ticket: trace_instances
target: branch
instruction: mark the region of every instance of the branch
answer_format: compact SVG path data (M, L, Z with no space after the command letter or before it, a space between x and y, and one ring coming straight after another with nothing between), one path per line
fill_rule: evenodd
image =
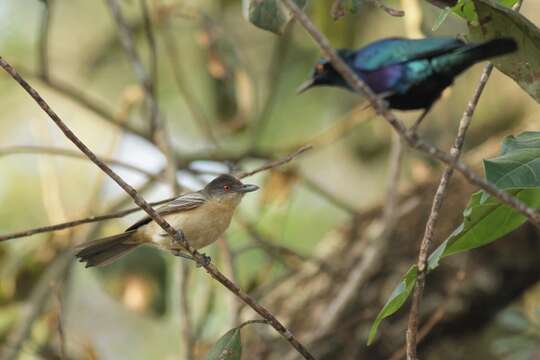
M401 10L395 9L392 8L386 5L380 0L368 0L372 3L387 13L388 15L396 17L403 17L405 14L405 12Z
M134 202L146 212L174 241L178 243L191 254L195 261L200 265L215 279L236 295L262 317L306 359L314 359L307 349L298 341L290 331L265 308L258 303L220 272L211 262L207 261L203 255L193 248L181 233L173 228L165 219L152 208L150 204L139 195L135 189L128 184L117 174L96 156L71 130L51 108L35 89L28 84L16 71L10 64L0 57L0 66L13 77L36 102L58 127L71 142L76 146L97 166L112 179L128 194L133 198Z
M75 151L67 149L58 148L43 146L32 146L15 146L0 148L0 157L15 154L40 154L55 155L78 159L87 160L85 156ZM102 161L113 166L117 166L143 175L150 179L159 180L159 174L154 174L142 168L116 159L111 158L99 157Z
M407 359L417 359L416 351L419 307L425 284L427 259L433 238L436 225L439 217L439 213L443 203L450 179L453 174L454 170L451 166L447 166L442 176L434 197L429 217L426 224L425 231L420 247L417 263L418 269L417 279L413 295L407 331ZM493 64L488 64L485 68L478 85L460 121L458 132L451 149L450 153L456 161L460 157L466 133L470 125L475 110L481 95L488 81L493 68Z
M409 146L421 152L450 166L460 172L470 183L479 187L495 198L526 216L528 220L540 228L540 215L537 210L529 207L523 202L485 180L466 165L450 154L446 153L421 139L415 133L408 130L405 126L390 110L383 100L376 95L349 67L336 53L330 45L327 39L316 29L314 25L309 19L295 4L292 0L281 0L312 37L336 70L345 80L352 89L367 98L378 114L382 116L394 129Z
M268 170L285 164L291 161L298 156L307 151L312 149L312 145L305 145L300 148L293 153L288 155L283 158L273 161L267 163L253 170L237 174L237 177L240 179L251 176L260 172Z
M442 176L434 198L430 214L427 221L424 236L421 243L417 263L418 270L417 279L413 294L406 335L407 360L417 360L417 342L418 322L420 303L425 285L427 272L427 260L434 234L434 230L439 217L439 212L445 197L449 182L454 170L451 166L447 166ZM485 67L475 91L460 121L457 135L449 154L457 161L459 159L467 131L480 98L493 70L493 64L489 63ZM514 10L519 11L522 1L518 1L514 7Z
M41 233L56 231L89 223L119 218L141 210L140 206L136 206L128 209L108 214L97 216L92 216L81 219L53 225L35 228L9 234L0 235L0 242L17 238L25 237ZM309 149L310 148L306 146L304 150L300 149L293 154L287 155L285 158L265 164L249 172L239 174L239 178L241 179L272 168L283 165L291 161L297 156ZM150 205L155 206L161 205L174 200L178 197L174 196L169 198L150 203ZM160 171L157 175L152 175L159 178L163 171ZM101 160L107 162L106 158ZM120 166L119 162L117 165Z

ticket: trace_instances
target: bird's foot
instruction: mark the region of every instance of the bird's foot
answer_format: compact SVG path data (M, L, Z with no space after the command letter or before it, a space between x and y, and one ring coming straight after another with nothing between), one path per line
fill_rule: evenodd
M172 237L172 247L175 248L183 248L185 243L187 243L186 237L181 229L177 229L178 235L179 233L179 238L175 237Z
M190 260L195 262L197 267L206 266L208 266L211 262L211 257L203 253L200 253L200 257L201 256L203 260L203 264L200 264L192 255L188 254L186 254L184 250L176 249L171 249L172 254L175 256Z
M203 264L196 262L196 265L198 268L204 266L208 266L211 262L211 257L203 253L199 253L199 254L202 258L203 262Z

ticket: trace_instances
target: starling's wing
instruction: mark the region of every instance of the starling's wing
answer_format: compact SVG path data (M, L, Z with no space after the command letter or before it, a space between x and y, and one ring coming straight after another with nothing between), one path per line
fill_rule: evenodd
M206 202L207 198L200 192L193 192L181 195L174 200L158 208L157 211L161 216L165 215L184 211L188 211L196 208L200 206ZM148 215L135 223L125 230L128 231L136 229L151 222L152 220Z
M427 59L456 50L464 46L464 42L458 39L450 37L434 37L436 38L416 39L390 38L375 42L355 52L345 51L341 55L348 58L356 70L372 71L392 65L398 64L418 59Z

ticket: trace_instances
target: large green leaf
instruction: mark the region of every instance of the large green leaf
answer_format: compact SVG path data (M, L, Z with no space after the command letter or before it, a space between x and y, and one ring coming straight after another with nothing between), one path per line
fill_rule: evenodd
M281 35L292 18L292 16L286 7L282 4L281 0L244 0L245 15L249 21L258 27L272 32ZM307 0L293 0L299 8L304 8Z
M454 13L460 16L469 22L477 22L478 18L477 13L474 6L473 0L459 0L452 8ZM504 6L509 8L513 6L519 0L497 0L498 3Z
M478 24L469 23L469 29L471 40L480 41L500 37L511 37L517 41L519 50L515 53L510 55L494 58L493 62L498 69L513 79L533 98L540 103L540 29L519 13L501 5L492 0L474 0L474 4L479 18Z
M206 360L240 360L242 351L240 334L241 328L237 327L230 330L219 339L210 350L207 355Z
M512 208L501 203L481 190L472 195L471 199L463 214L464 220L444 242L431 254L428 260L428 271L435 270L442 258L486 245L502 237L526 222L526 217ZM484 165L487 179L533 208L540 208L540 161L540 132L525 132L516 137L510 136L504 140L500 156L484 161ZM383 319L398 311L409 297L416 282L417 267L412 266L395 289L373 323L368 340L368 345L372 342L376 335L379 326Z

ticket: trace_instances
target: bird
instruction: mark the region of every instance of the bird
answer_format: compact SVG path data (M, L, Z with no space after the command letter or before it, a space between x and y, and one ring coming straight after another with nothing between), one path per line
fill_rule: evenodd
M424 110L418 122L424 117L445 89L452 84L455 77L477 62L516 51L518 46L512 38L497 38L479 43L466 43L459 39L451 37L435 37L420 39L396 38L381 39L359 49L337 49L338 55L374 93L386 100L389 108L401 110ZM298 89L299 94L315 86L335 86L353 90L327 59L320 59L315 65L311 75Z
M198 191L182 194L174 200L158 208L157 212L175 229L180 230L190 246L197 250L202 248L216 241L228 228L235 210L246 193L258 190L258 186L250 184L245 184L232 175L223 174L210 181L204 188ZM153 245L163 250L172 251L174 255L191 258L182 246L174 241L154 220L146 216L127 228L123 233L87 242L77 247L75 256L88 267L108 265L135 248L145 244ZM205 256L206 261L211 260Z

